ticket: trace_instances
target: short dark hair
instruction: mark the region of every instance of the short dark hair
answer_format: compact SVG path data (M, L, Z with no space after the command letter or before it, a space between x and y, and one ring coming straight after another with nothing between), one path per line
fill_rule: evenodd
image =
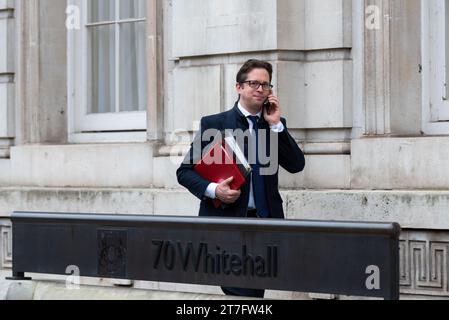
M270 78L270 82L272 81L273 69L272 65L268 62L254 59L250 59L242 66L238 73L236 78L236 82L241 84L242 83L247 80L248 75L252 70L257 69L266 69L269 74Z

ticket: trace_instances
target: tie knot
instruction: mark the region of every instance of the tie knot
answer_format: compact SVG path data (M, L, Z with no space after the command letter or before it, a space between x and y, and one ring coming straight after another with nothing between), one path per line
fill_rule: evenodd
M255 127L256 125L257 127L257 125L259 118L258 116L248 116L248 117Z

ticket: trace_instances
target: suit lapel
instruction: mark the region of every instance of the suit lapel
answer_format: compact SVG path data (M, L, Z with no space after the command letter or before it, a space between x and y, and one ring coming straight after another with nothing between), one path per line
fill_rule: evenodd
M229 126L225 126L228 128L236 129L240 129L244 131L249 129L249 125L247 120L246 118L241 112L238 107L238 102L236 102L233 109L231 111L229 118Z

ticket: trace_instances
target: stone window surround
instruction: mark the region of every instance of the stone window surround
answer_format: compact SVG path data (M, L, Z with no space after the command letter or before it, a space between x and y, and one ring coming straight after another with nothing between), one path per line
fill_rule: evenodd
M161 62L162 54L162 4L155 0L147 1L147 12L146 16L147 26L147 92L157 92L158 94L149 94L147 98L147 117L146 119L147 131L126 131L91 133L81 133L77 132L74 122L75 117L74 112L73 99L69 99L68 103L69 109L68 136L69 143L89 143L94 142L98 143L113 142L142 142L161 139L162 107L161 108L162 94L162 74ZM76 55L72 41L76 41L70 31L68 31L68 55L69 59L68 63L69 67L68 83L69 87L67 96L71 97L70 92L73 92L73 83L78 82L73 80L70 66L74 65ZM79 5L86 0L69 0L68 4L75 5Z
M438 9L444 8L444 0L438 0L430 1L422 0L422 58L423 62L422 67L423 103L423 129L424 133L432 135L445 134L449 133L449 109L448 88L445 84L448 76L447 71L443 69L449 57L448 51L449 47L448 37L445 33L449 30L449 9L447 6L443 11Z

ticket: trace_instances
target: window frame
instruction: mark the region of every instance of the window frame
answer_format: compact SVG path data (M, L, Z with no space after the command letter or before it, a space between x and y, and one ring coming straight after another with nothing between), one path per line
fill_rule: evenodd
M423 133L433 135L449 134L449 29L449 0L422 0L422 86L423 106L422 110L423 128Z
M147 67L147 88L146 111L141 111L97 114L87 114L88 107L87 86L89 73L87 69L89 48L88 39L87 0L68 0L68 5L79 7L80 19L80 29L68 30L68 105L69 111L68 118L69 142L74 143L99 142L139 142L147 140L147 129L148 111L150 107L149 92L151 80L148 71L155 66L150 64L154 59L148 56L148 43L146 43L146 50L145 54ZM146 18L122 19L125 21L146 22L146 40L153 31L149 22L150 17L148 15L151 9L152 1L147 1ZM118 51L120 44L117 40L119 36L117 32L119 26L115 20L104 24L114 24L116 29L116 40L115 46L116 54L116 66L119 65L119 55ZM119 74L120 70L116 70L116 90L119 83ZM119 104L118 97L119 92L116 92L116 111ZM118 0L116 0L116 10L118 5ZM89 25L98 25L98 23L93 23Z

